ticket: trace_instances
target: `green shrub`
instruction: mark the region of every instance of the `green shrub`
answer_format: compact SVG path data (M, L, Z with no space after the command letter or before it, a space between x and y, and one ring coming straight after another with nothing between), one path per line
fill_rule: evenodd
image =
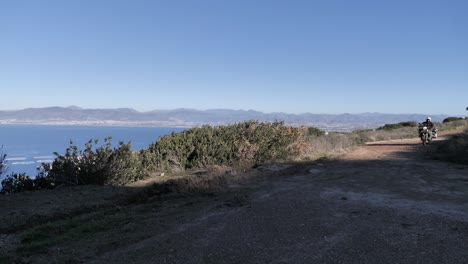
M2 180L1 185L2 183L2 192L8 193L25 191L29 191L34 190L33 180L27 175L23 173L12 173Z
M418 125L418 123L413 121L409 121L407 122L402 122L395 124L385 124L385 125L378 128L376 129L379 130L392 130L399 129L405 127L417 127Z
M215 127L206 125L202 127L190 129L179 133L175 133L159 138L157 142L149 146L147 155L155 168L165 170L198 168L210 165L233 165L245 161L259 163L267 161L287 159L295 150L290 146L299 139L303 135L304 130L300 128L286 127L283 122L265 123L261 123L257 121L249 121L232 125Z
M44 167L41 168L43 169L41 169L33 180L33 185L34 183L35 190L49 189L53 189L56 186L54 181L49 177L44 169ZM45 164L42 165L45 166Z
M48 176L57 184L69 184L73 185L92 184L104 185L105 184L124 184L144 178L147 175L146 170L143 166L141 157L139 152L132 152L130 143L119 142L118 148L112 148L111 137L107 137L103 146L94 147L98 144L98 140L90 140L85 145L85 149L81 150L71 142L64 155L60 155L57 153L53 153L57 156L47 171Z
M308 127L308 135L311 136L321 136L325 135L325 132L319 129L320 128L312 127Z
M51 189L55 187L54 183L41 171L34 179L24 173L12 173L6 176L7 177L0 182L2 187L1 192L4 193L10 193L26 191L34 191L44 189Z
M461 117L447 117L449 118L445 118L443 121L443 123L447 123L456 121L465 119Z

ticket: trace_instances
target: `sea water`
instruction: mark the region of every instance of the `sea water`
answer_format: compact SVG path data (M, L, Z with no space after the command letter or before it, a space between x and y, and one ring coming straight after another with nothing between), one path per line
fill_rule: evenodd
M132 127L110 126L42 125L20 125L0 124L0 146L3 146L2 152L7 154L8 174L13 172L18 173L25 173L31 176L35 176L37 172L36 168L43 163L51 163L55 157L53 153L64 154L71 141L81 149L84 149L84 144L91 139L99 139L98 146L104 144L105 137L112 137L113 146L118 146L119 141L130 142L133 150L138 150L147 148L150 143L157 141L158 137L169 134L173 132L179 132L184 130L183 128L167 127Z

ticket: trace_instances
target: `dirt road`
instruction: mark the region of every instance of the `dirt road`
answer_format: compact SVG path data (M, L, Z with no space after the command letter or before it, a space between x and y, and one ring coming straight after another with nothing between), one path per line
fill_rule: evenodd
M195 210L186 205L183 212L176 212L168 218L179 220L172 223L162 220L164 228L142 240L115 251L103 254L92 262L99 263L323 263L468 263L468 171L466 167L422 159L434 146L423 148L417 140L401 140L371 144L359 148L337 161L297 165L286 170L281 174L259 182L255 188L235 187L235 194L230 201L221 196L220 200L210 203L208 198L194 206ZM288 171L294 175L285 176Z
M101 263L348 263L468 263L468 167L425 159L435 146L422 147L418 140L399 140L369 144L358 148L338 160L297 164L293 164L289 167L263 167L263 177L244 184L233 185L227 192L191 197L183 197L167 201L142 204L125 209L125 214L131 215L131 220L122 227L96 236L87 244L70 243L54 250L58 262L64 254L70 256L70 262ZM37 261L51 262L55 259L48 257Z

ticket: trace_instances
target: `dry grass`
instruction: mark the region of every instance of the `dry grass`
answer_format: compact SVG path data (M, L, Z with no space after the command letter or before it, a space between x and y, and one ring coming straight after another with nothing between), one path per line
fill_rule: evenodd
M312 136L300 144L297 144L298 148L297 155L292 160L312 160L325 157L333 157L347 152L357 146L364 143L382 141L414 138L418 137L418 126L406 126L394 128L389 124L381 129L372 129L356 131L348 134L334 133L324 136ZM439 128L439 131L446 134L449 133L461 132L468 127L468 120L458 120L456 121L435 125ZM462 146L461 139L457 137L457 143L450 143L458 146ZM446 148L456 148L454 146Z
M468 120L464 119L465 120L458 120L441 124L439 127L440 129L440 131L450 131L463 130L467 128L468 126Z
M346 152L357 145L353 138L348 134L332 133L324 136L315 137L311 137L307 143L302 147L302 151L299 157L301 159L318 159L326 157L332 157Z
M304 159L314 159L326 157L333 157L347 152L361 144L369 142L383 141L399 139L414 138L418 136L418 131L417 127L398 127L400 128L384 129L376 129L362 130L344 134L342 133L331 133L325 136L311 137L308 140L306 146L302 148L299 158Z
M387 130L370 130L355 132L355 133L361 142L371 142L391 140L398 139L402 139L418 137L418 129L414 127L403 127L403 128Z

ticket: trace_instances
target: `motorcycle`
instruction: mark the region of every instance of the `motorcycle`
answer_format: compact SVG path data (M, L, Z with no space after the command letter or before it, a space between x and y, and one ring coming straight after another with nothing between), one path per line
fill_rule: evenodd
M437 137L437 129L430 129L426 126L422 124L420 124L419 127L419 136L422 142L423 146L427 145L428 144L432 141L432 139Z

